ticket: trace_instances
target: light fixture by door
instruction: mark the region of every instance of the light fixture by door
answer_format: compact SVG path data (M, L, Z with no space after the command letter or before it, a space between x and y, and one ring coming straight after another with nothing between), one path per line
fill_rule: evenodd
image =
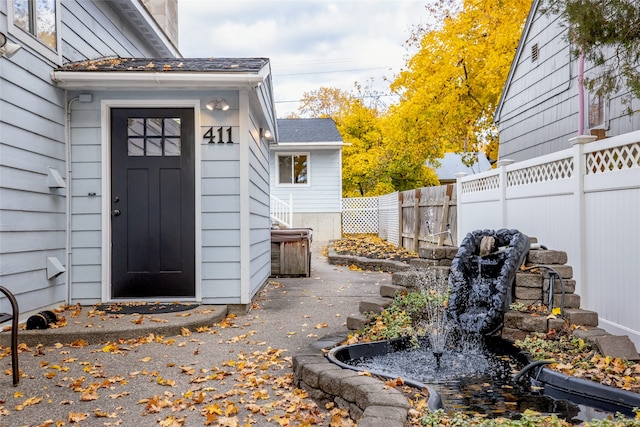
M261 127L260 132L260 136L266 140L270 142L271 142L274 140L272 132L268 129L262 129Z
M223 99L215 99L217 100L212 100L206 104L206 108L209 110L220 110L225 111L229 110L230 107L228 103Z
M14 43L9 42L5 34L0 32L0 55L10 58L18 52L22 47Z

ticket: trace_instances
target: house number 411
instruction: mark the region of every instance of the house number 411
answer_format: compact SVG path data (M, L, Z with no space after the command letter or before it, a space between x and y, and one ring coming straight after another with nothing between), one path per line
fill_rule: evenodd
M233 138L232 126L228 127L209 127L204 134L203 137L206 143L234 143Z

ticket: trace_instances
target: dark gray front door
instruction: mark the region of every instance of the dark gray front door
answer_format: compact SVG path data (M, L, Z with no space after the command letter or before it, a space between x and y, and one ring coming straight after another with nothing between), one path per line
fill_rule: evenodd
M112 273L111 298L134 298L195 297L195 187L194 158L194 113L192 109L111 109L111 189Z

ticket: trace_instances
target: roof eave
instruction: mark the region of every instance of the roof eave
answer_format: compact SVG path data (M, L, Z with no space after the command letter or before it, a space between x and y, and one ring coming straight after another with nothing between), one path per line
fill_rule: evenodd
M511 64L509 72L501 93L498 104L494 113L494 123L498 124L500 122L504 101L507 95L508 90L512 80L521 55L524 47L525 42L530 30L539 5L539 0L534 0L524 25L523 30L518 43L517 49Z
M311 142L301 143L283 142L279 142L274 146L272 146L272 149L279 150L289 150L293 149L300 150L311 150L334 149L340 149L346 145L348 145L341 141L334 142Z
M94 89L137 88L141 89L150 88L185 89L220 87L221 88L254 88L265 80L266 76L264 70L257 73L247 73L235 72L231 73L193 72L145 72L91 71L86 72L78 71L51 71L51 77L58 87L65 89Z
M161 56L170 55L174 57L182 57L182 55L177 47L173 43L154 19L152 15L142 3L141 0L111 0L111 4L118 13L122 16L141 33L142 37L146 39Z

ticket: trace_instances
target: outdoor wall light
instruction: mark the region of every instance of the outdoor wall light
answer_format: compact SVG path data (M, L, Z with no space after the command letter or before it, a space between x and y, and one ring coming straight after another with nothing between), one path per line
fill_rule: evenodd
M215 99L217 100L212 100L206 104L206 108L209 110L220 110L225 111L229 110L230 107L228 103L223 99Z
M5 34L0 32L0 55L10 58L18 52L22 47L14 43L9 42Z
M260 136L266 140L270 142L271 142L274 140L272 132L268 129L266 129L260 128Z

